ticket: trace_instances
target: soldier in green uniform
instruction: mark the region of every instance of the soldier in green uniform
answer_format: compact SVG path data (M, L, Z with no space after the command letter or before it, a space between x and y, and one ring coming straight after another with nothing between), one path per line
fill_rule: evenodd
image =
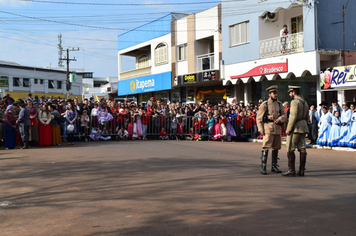
M261 167L261 174L265 175L267 174L266 169L268 153L269 149L272 149L272 162L271 171L275 173L282 173L278 168L278 152L281 148L281 135L282 131L281 127L286 119L286 115L285 110L281 102L277 101L278 93L278 86L274 85L267 88L266 90L269 94L269 99L261 104L257 116L257 126L259 131L263 137L262 154L261 158L262 162Z
M299 176L304 176L305 165L307 153L306 152L306 145L305 138L309 131L308 127L309 113L309 108L308 104L300 95L300 86L289 86L289 95L292 99L290 106L290 113L288 125L286 130L287 140L287 150L288 164L289 170L281 175L286 176L296 176L295 167L295 147L297 147L300 154L300 163L299 172L296 174Z

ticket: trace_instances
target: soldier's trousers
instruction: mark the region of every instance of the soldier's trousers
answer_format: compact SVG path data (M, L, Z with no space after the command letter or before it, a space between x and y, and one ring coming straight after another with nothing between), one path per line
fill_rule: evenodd
M304 153L306 153L306 145L305 138L306 134L304 133L292 133L292 134L287 136L287 152L294 152L296 147L297 147L299 152Z
M263 137L263 144L262 149L265 150L271 149L276 150L282 149L281 148L281 135L279 134L280 135L269 134L265 134Z

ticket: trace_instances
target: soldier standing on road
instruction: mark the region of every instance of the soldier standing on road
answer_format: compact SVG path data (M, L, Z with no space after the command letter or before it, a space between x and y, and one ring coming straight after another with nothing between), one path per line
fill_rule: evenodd
M289 121L286 132L287 138L287 150L288 164L289 170L281 175L286 176L295 176L295 147L297 147L300 154L300 163L299 172L296 174L299 176L304 176L305 165L306 161L306 146L305 137L309 132L308 126L309 114L309 108L308 104L300 95L300 86L289 86L289 95L292 99L290 109L290 114Z
M272 149L272 162L271 171L275 173L282 173L278 168L278 152L281 148L281 135L282 131L281 127L286 119L286 115L285 110L281 102L277 100L278 86L274 85L266 89L269 93L269 99L261 104L257 117L257 123L258 129L263 138L262 154L261 158L262 162L261 167L261 174L265 175L267 174L266 170L267 160L269 149Z

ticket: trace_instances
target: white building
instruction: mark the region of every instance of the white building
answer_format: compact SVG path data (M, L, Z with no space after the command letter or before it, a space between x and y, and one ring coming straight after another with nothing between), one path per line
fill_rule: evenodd
M38 95L38 97L44 96L48 97L52 96L65 98L67 93L66 86L66 71L56 69L36 67L26 66L11 62L0 61L0 75L1 81L7 81L7 85L1 85L0 89L1 91L1 96L8 94L16 100L20 98L22 99L27 97L30 92L33 96ZM92 73L83 72L81 73L77 73L77 80L71 84L71 90L69 91L70 97L81 97L83 89L82 81L85 76Z

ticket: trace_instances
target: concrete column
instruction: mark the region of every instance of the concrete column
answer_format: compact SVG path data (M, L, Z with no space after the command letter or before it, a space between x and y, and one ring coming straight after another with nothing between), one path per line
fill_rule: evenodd
M251 100L252 99L251 95L252 97L251 88L251 83L245 83L244 86L244 104L248 104Z
M48 81L49 80L45 79L43 84L44 88L44 93L48 93Z
M188 58L187 56L188 62L188 73L195 73L196 71L196 65L195 46L195 14L192 14L187 17L187 26L188 34L187 32L188 37L187 42L187 50Z
M345 94L344 90L338 90L337 93L337 98L340 105L341 106L345 100Z
M33 93L34 93L35 89L34 91L35 86L34 82L34 78L30 78L30 92Z
M13 91L13 78L14 77L10 76L8 78L9 82L8 80L9 86L8 91L11 92Z

